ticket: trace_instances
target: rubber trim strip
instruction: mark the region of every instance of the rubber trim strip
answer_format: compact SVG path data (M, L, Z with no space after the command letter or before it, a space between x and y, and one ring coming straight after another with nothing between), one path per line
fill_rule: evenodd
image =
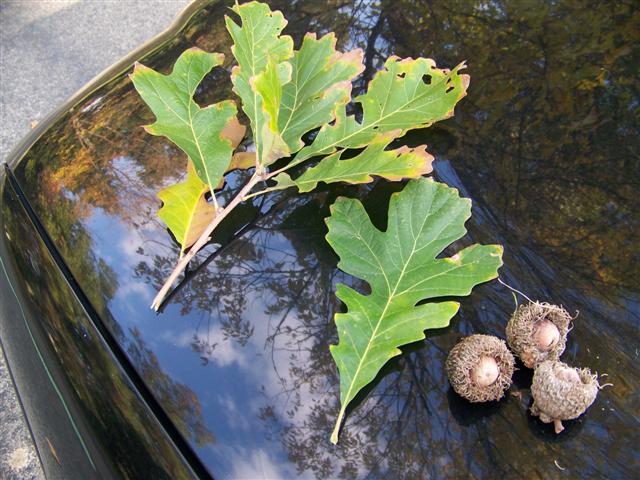
M214 479L156 399L123 350L105 325L74 277L54 243L36 214L8 164L4 162L4 168L7 180L53 259L59 269L83 307L89 318L142 399L147 405L188 465L198 477L205 479Z

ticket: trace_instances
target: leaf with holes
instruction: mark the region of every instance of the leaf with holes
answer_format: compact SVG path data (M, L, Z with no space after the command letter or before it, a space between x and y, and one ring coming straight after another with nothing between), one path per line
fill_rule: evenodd
M502 247L498 245L472 245L450 257L436 258L447 246L467 233L464 224L471 214L471 201L460 198L457 190L425 178L409 182L402 192L394 194L390 201L387 230L383 232L374 227L360 201L340 197L331 208L331 214L327 221L328 229L327 240L340 258L338 267L347 273L366 281L371 289L370 295L364 295L343 284L338 284L336 294L347 305L347 312L335 316L340 343L329 348L340 372L340 396L341 406L331 441L335 444L347 406L362 389L373 380L386 362L401 353L399 347L425 338L424 329L446 327L460 305L451 301L421 303L439 297L468 295L475 285L497 277L497 270L501 266Z
M344 105L338 108L335 124L323 126L312 144L302 149L295 158L295 164L314 156L330 154L341 148L359 148L365 146L381 133L396 132L395 136L399 137L411 129L427 127L435 122L452 116L456 103L465 96L470 77L459 72L465 65L461 64L452 71L436 68L434 60L423 58L418 59L390 57L385 64L384 70L379 71L370 83L367 93L354 99L362 106L363 114L362 122L358 122L354 116L347 116Z
M427 153L425 147L410 148L405 146L391 150L386 150L394 134L379 136L364 150L353 158L341 159L343 151L337 152L325 158L315 166L306 170L303 174L292 180L287 173L282 173L275 177L276 185L268 190L276 190L296 186L300 192L307 192L315 189L319 182L329 183L342 182L355 184L372 182L374 176L380 177L393 181L405 178L416 178L432 171L432 165L433 157Z
M196 48L192 48L185 51L177 60L171 74L163 75L141 64L137 64L131 78L136 89L156 117L156 122L145 127L148 133L166 137L186 153L193 164L198 176L212 191L219 183L230 162L234 147L232 141L222 133L237 124L235 102L227 100L201 109L193 99L197 87L208 72L222 63L224 58L222 54L208 53Z

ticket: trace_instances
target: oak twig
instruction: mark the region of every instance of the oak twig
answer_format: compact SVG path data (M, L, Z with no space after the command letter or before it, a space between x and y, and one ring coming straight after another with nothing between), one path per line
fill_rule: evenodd
M185 269L194 256L210 241L212 234L219 224L227 217L229 213L245 200L256 195L249 195L249 193L258 183L269 179L284 169L269 173L264 173L261 169L257 169L249 180L227 205L217 210L217 214L198 239L191 247L189 251L180 258L174 269L158 292L152 303L150 308L158 311L171 288L179 276ZM266 191L257 192L257 194L267 193Z

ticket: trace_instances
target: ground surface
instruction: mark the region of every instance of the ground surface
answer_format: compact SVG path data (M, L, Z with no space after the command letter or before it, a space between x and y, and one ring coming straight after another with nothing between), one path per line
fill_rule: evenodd
M0 0L0 160L4 161L9 152L32 127L32 123L40 120L96 75L122 57L166 28L189 1L181 0ZM3 356L0 350L0 479L27 479L43 477Z

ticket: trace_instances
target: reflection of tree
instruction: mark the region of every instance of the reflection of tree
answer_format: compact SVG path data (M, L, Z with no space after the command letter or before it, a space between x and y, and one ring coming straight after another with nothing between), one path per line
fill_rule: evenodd
M276 220L270 229L286 236L298 267L317 266L316 274L302 276L293 284L289 275L276 276L264 286L269 295L276 294L266 308L270 324L267 345L282 390L274 396L266 394L260 416L274 438L279 438L298 470L313 472L317 478L389 477L396 478L458 478L462 470L469 471L474 478L483 478L498 473L511 478L553 477L557 472L553 463L542 467L531 458L554 458L562 465L575 465L575 455L597 452L596 458L608 458L610 463L594 462L584 468L600 474L610 471L626 472L624 450L631 448L631 444L603 443L597 428L587 431L575 426L580 432L571 448L547 441L529 432L544 431L534 420L531 427L527 423L528 392L524 386L523 400L507 399L500 404L472 407L450 392L442 364L457 335L453 332L431 332L427 341L406 348L407 355L392 361L360 400L360 404L351 412L339 446L335 450L327 447L327 439L338 408L336 371L326 346L335 341L332 316L340 307L333 297L334 267L332 256L323 251L324 228L321 222L327 205L321 195L296 206L281 223ZM457 322L475 324L471 330L500 332L511 306L508 297L500 303L483 300L492 290L487 286L463 302L464 308ZM619 432L628 428L626 415L606 418L607 428ZM381 185L369 194L378 203L392 191ZM581 334L587 344L596 344L594 336L587 332Z
M119 324L113 318L107 306L118 287L117 276L102 258L96 258L92 251L93 243L84 226L76 219L72 201L60 196L49 198L50 210L40 218L48 232L54 236L64 231L67 242L58 244L62 255L68 259L68 267L74 272L80 272L79 278L83 291L120 342L126 341ZM144 373L145 379L153 384L153 390L171 414L182 432L188 437L192 435L199 444L213 441L211 434L207 431L202 422L199 401L193 392L183 385L174 383L161 369L153 353L145 347L141 338L133 331L133 342L127 348L132 359ZM52 288L49 295L61 301ZM60 332L52 336L53 340L65 330L60 327ZM74 349L68 344L64 349ZM103 359L108 364L112 360ZM61 346L57 351L64 351ZM52 319L60 317L52 315Z
M474 82L466 108L459 109L455 122L409 136L409 141L433 143L451 157L466 186L474 192L483 223L470 226L479 240L501 238L507 246L512 273L528 281L530 290L546 290L550 279L544 265L555 265L554 290L561 292L564 285L605 301L616 312L624 291L633 289L638 280L638 225L632 213L639 209L632 186L638 184L637 170L629 162L631 147L628 141L637 120L628 106L637 100L632 67L630 42L637 38L633 15L622 3L614 14L606 6L532 1L515 9L510 3L440 2L384 2L347 24L355 43L363 47L372 72L390 52L404 56L431 55L448 66L468 57ZM558 472L550 459L594 475L628 475L625 452L632 448L623 435L604 443L596 428L578 429L580 438L565 437L565 443L552 443L538 423L526 421L527 396L525 384L522 401L507 399L500 409L493 406L470 408L447 390L442 364L453 341L452 333L426 341L386 368L362 405L353 411L337 451L326 448L326 437L337 408L337 377L326 345L334 339L331 317L337 308L331 289L335 274L319 229L303 228L327 214L318 204L314 200L288 211L282 222L273 218L267 231L278 231L289 240L300 274L279 274L260 284L258 294L269 299L265 311L272 321L266 341L282 388L281 396L267 397L260 415L301 472L310 470L318 477L387 476L404 478L457 477L464 468L472 478L500 474L510 477L555 477ZM617 371L621 385L638 385L637 369L617 352L621 331L637 337L625 323L617 323L617 332L607 327L577 329L573 340L582 345L598 345L610 354L600 365L602 371ZM478 294L466 302L460 318L475 330L500 332L511 307L507 301L489 300L480 303ZM252 252L251 261L260 265L247 270L242 281L250 281L269 269L268 233L252 233L240 249ZM590 421L605 423L608 431L624 432L632 421L625 412L599 419L593 410ZM588 317L601 318L607 310L588 302L580 307ZM628 395L610 397L624 410L630 408ZM304 18L304 6L291 12ZM229 265L235 264L234 256L225 254ZM584 463L576 467L575 456ZM580 362L593 363L587 356ZM545 459L546 465L531 459Z
M187 437L192 436L197 445L202 446L214 441L213 435L207 429L202 420L201 405L195 393L185 385L177 383L162 370L155 355L145 344L140 333L137 329L133 329L132 334L133 341L128 350L132 360L160 403L165 409L167 413L174 421L179 430Z
M35 193L35 202L48 205L40 213L40 219L51 237L57 239L57 245L68 266L78 281L93 306L114 335L121 344L127 344L128 340L124 334L121 326L113 317L108 306L118 287L118 280L116 274L103 258L96 257L92 240L83 221L90 211L85 204L97 201L94 195L100 188L89 181L76 193L80 197L72 197L68 195L51 194L52 185L49 181L51 170L46 170L44 175L34 171L33 175L41 179L45 188ZM144 345L141 338L133 332L132 341L126 348L131 358L142 372L144 377L178 427L187 438L193 436L198 445L213 441L212 435L205 427L202 419L200 403L194 392L187 387L176 383L162 371L154 355ZM112 191L113 195L113 202L109 204L99 203L99 208L122 210L122 206L116 203L124 198L135 203L138 199L118 196ZM54 176L65 179L69 172L63 169L55 171ZM74 144L72 139L63 137L60 142ZM136 183L128 183L127 188L136 190ZM111 186L117 191L123 187L115 184ZM83 197L84 192L92 192L89 197ZM64 334L62 327L60 332L51 338ZM112 362L112 359L101 359L106 363ZM28 169L36 166L27 164ZM104 367L96 367L97 371ZM39 184L35 182L26 185ZM109 199L108 193L104 198Z
M630 105L638 101L633 68L637 61L637 31L638 11L630 4L581 1L546 2L542 1L478 3L460 0L446 3L422 1L394 2L387 12L388 29L383 33L399 55L432 55L448 64L468 58L473 81L469 96L450 128L457 141L446 152L480 200L499 213L505 228L510 221L518 225L513 243L533 249L561 266L567 277L582 282L592 295L602 295L601 283L610 287L633 288L640 277L640 260L637 249L639 226L633 215L640 207L636 194L639 173L630 160L638 156L629 136L635 129L637 117ZM481 188L490 177L496 188ZM408 9L424 14L412 16L401 13Z
M292 21L287 29L295 37L310 28L322 32L333 28L346 45L363 47L368 70L356 89L362 88L387 55L432 56L445 66L469 58L473 82L470 96L451 122L409 136L407 141L432 144L448 156L476 199L478 222L469 226L477 240L505 242L511 274L528 280L529 290L545 291L550 279L544 265L555 265L554 291L574 287L615 307L621 302L612 292L631 289L639 277L632 242L637 242L638 226L631 213L639 208L630 186L638 183L637 171L629 163L628 138L636 118L627 106L635 97L629 42L634 39L632 16L622 4L613 15L604 4L588 8L568 1L551 6L536 0L515 6L501 3L404 1L346 5L339 12L304 2L293 7L276 3ZM266 393L260 416L274 438L279 438L298 471L312 471L318 478L359 476L412 478L457 477L464 469L473 479L498 474L509 477L555 477L558 471L552 460L595 475L628 474L625 454L632 447L624 437L603 442L595 428L579 429L580 438L565 437L565 443L553 443L537 422L526 423L527 385L523 383L522 398L473 409L449 392L442 365L456 334L448 332L407 349L409 354L392 362L350 415L337 450L327 448L327 436L337 410L337 374L326 345L335 341L332 317L338 309L332 287L336 280L335 260L325 244L322 219L339 186L303 199L289 199L286 208L257 218L256 224L216 257L215 266L200 270L174 299L183 309L218 310L223 330L228 329L225 318L234 319L236 338L245 343L250 337L246 298L262 298L270 324L265 342L282 391L275 395ZM458 321L468 330L500 332L512 307L509 297L485 287L480 291L493 297L482 302L480 292L466 301ZM574 332L574 341L586 345L600 344L610 355L601 368L613 372L619 332L629 328L620 323L606 335L585 327ZM359 187L382 228L388 190L382 185ZM598 419L592 410L591 422L604 422L608 431L627 432L628 413ZM616 365L620 383L638 385L637 372L626 359L627 369ZM196 332L194 350L215 356L214 346ZM159 284L168 271L145 271L141 262L137 273ZM587 316L601 317L603 310L589 303L580 307ZM623 411L630 401L624 396L615 400ZM461 182L444 170L447 181ZM576 455L584 460L581 467L575 466Z
M288 297L289 289L300 290L300 285L308 281L318 269L317 265L306 264L304 260L283 249L272 246L268 243L273 236L279 234L280 230L273 227L274 222L281 222L294 212L298 202L285 196L261 208L250 205L239 208L239 213L221 225L213 240L219 247L192 272L187 272L187 277L172 294L170 302L179 303L183 316L194 309L208 313L202 317L196 329L191 345L206 364L215 350L215 342L210 338L211 318L216 316L221 319L220 324L224 340L231 338L244 346L253 334L254 328L251 321L244 318L248 298L262 297L269 305L268 312L279 312ZM152 252L148 261L142 261L136 266L135 275L156 287L161 286L173 267L172 260ZM216 269L206 267L214 260ZM318 214L313 206L311 213Z
M157 202L152 195L144 193L146 183L159 187L167 176L176 175L182 167L175 162L176 150L155 145L140 128L141 120L135 113L139 107L133 95L115 94L91 109L85 109L71 115L57 134L57 143L48 144L32 154L36 159L47 158L52 162L34 162L27 158L18 172L32 202L36 206L40 218L84 292L111 332L125 348L152 390L182 433L200 445L212 442L213 437L203 422L200 403L194 392L184 385L174 382L161 368L155 356L145 345L141 337L133 332L129 341L119 324L113 317L108 306L118 287L118 278L108 262L96 255L93 242L86 225L96 207L108 214L121 216L134 224L155 221ZM128 411L135 402L131 392L121 385L112 385L112 389L121 394L123 398L107 399L95 394L115 382L116 374L105 369L114 362L111 358L92 357L73 343L77 340L68 336L69 329L60 324L49 333L57 351L85 358L78 365L91 365L92 378L88 379L86 371L73 370L74 361L68 363L70 382L79 389L91 415L96 415L101 428L115 425L122 429L131 428L123 421L132 414ZM144 169L125 156L131 149L143 152ZM126 449L139 450L144 443L141 439L134 447L114 438L112 443ZM125 128L113 131L114 120L122 116L130 120ZM43 301L49 298L62 301L54 286L50 284ZM146 424L140 423L130 435L145 435ZM45 316L53 321L61 317L52 314ZM76 328L82 331L87 328L79 324ZM139 471L135 477L148 475ZM57 308L53 305L48 305L52 312ZM121 195L124 190L132 195ZM107 436L113 432L104 430Z
M478 199L486 223L471 230L479 237L502 236L515 258L508 257L515 271L528 272L532 287L543 287L548 275L529 251L537 251L563 272L554 284L569 286L616 305L621 301L611 293L616 289L633 290L639 278L637 248L639 227L632 213L640 209L632 187L638 184L638 170L629 165L630 152L629 139L637 120L629 105L637 101L630 42L637 39L636 14L623 4L612 14L610 5L554 4L532 1L518 7L505 3L384 1L370 33L381 46L391 45L400 56L434 56L440 63L453 64L463 58L470 58L473 78L469 108L457 112L456 122L445 127L449 139L438 131L410 136L416 141L447 139L446 152ZM467 406L453 410L458 397L446 395L442 364L451 341L442 336L426 342L387 368L362 405L352 412L337 452L326 448L326 437L337 409L335 379L325 346L333 334L325 319L332 317L335 306L309 303L309 298L321 299L328 285L314 291L309 281L310 296L296 302L291 315L297 325L280 330L280 342L270 336L275 349L294 343L307 352L303 362L298 357L277 368L287 377L285 418L290 422L283 427L278 398L263 408L262 417L281 440L300 471L311 470L318 477L387 476L405 478L457 477L464 468L472 478L500 474L512 477L557 476L557 469L533 462L531 458L554 458L562 465L574 465L576 453L592 475L630 474L623 450L633 448L615 441L603 442L596 428L580 432L581 436L566 449L531 435L523 418L524 402L518 408L486 409L491 422L470 416ZM611 356L602 366L606 372L616 368L621 383L638 385L637 368L614 366L619 339L582 330L574 334L582 344L604 345ZM462 319L482 319L481 329L499 331L510 305L484 301L483 308L492 309L489 317L481 311L477 295L466 301ZM627 413L602 419L608 431L625 432ZM294 393L307 389L314 395L302 398ZM284 291L280 311L289 312ZM364 49L377 55L378 47L367 44ZM617 401L629 407L625 396ZM510 224L519 225L515 235ZM298 256L308 260L308 251Z

